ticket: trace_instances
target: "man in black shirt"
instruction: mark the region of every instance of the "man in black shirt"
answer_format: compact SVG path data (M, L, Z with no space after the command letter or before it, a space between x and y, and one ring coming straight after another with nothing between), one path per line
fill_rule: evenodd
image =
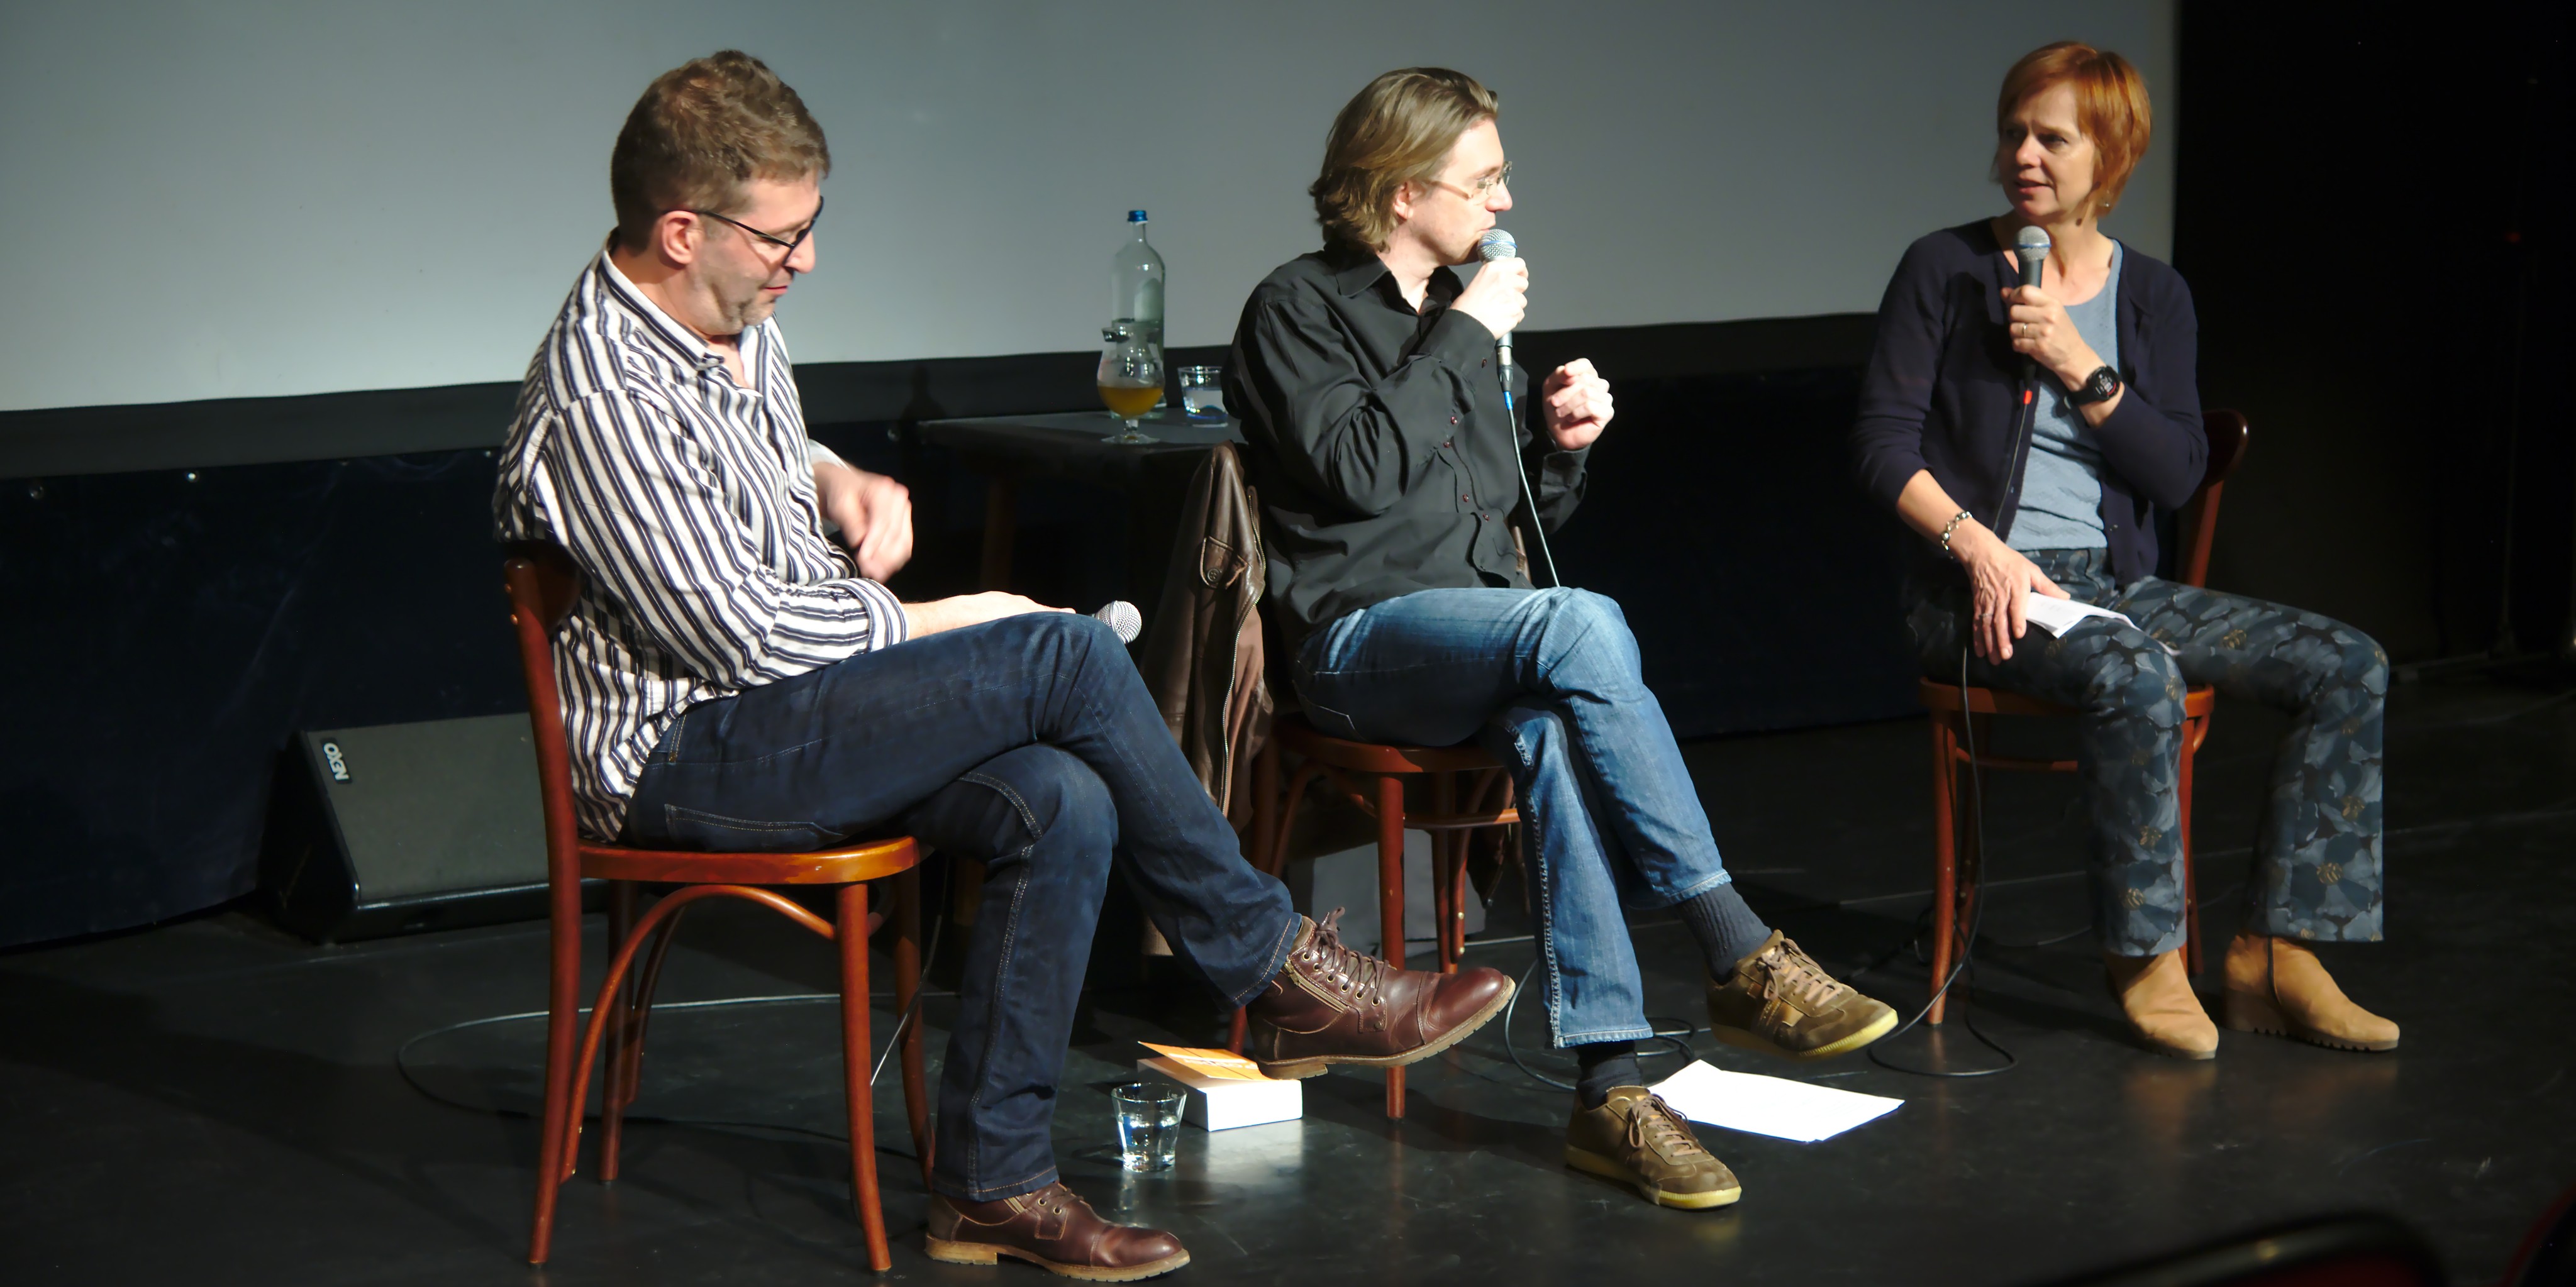
M1632 1043L1651 1034L1621 907L1674 907L1696 933L1707 961L1712 1030L1721 1040L1799 1059L1856 1051L1894 1027L1894 1012L1842 984L1753 914L1733 888L1673 736L1640 672L1637 646L1615 602L1577 589L1534 589L1517 554L1513 523L1558 527L1581 500L1587 454L1614 414L1608 384L1583 360L1556 369L1539 388L1541 434L1533 434L1513 416L1495 343L1523 319L1529 272L1518 258L1488 263L1464 284L1456 273L1511 201L1492 92L1457 71L1416 67L1379 76L1337 116L1312 194L1328 244L1277 269L1251 295L1236 330L1228 403L1244 418L1250 472L1265 507L1272 600L1305 716L1325 734L1361 740L1450 746L1477 737L1512 769L1522 812L1555 1042L1574 1048L1583 1070L1565 1152L1568 1164L1634 1185L1652 1202L1691 1209L1728 1205L1741 1194L1733 1174L1698 1145L1685 1121L1643 1086Z

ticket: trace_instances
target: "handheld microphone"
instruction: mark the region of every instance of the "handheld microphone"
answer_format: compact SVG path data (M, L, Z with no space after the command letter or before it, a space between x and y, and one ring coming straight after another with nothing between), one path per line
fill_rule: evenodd
M2015 441L2011 477L2019 478L2026 461L2035 423L2039 370L2035 356L2024 353L2021 359L2020 399L2016 414ZM2017 233L2015 249L2019 264L2020 285L2037 288L2042 285L2046 261L2051 250L2051 240L2045 229L2027 225ZM1996 535L2008 539L2011 523L2006 521ZM1963 647L1963 671L1966 655Z
M1141 616L1135 605L1119 599L1109 603L1090 615L1110 626L1123 643L1133 643L1141 633Z
M2017 233L2015 250L2019 261L2020 285L2037 288L2042 285L2046 261L2052 249L2051 239L2045 229L2035 226L2025 226ZM2026 385L2036 377L2036 362L2033 356L2025 354L2022 358L2022 374Z
M1516 471L1530 517L1529 530L1535 534L1540 553L1553 585L1564 585L1555 567L1543 524L1539 519L1537 502L1529 481L1525 461L1518 461ZM1497 362L1507 419L1517 424L1518 415L1512 391L1511 371L1513 364L1512 333L1504 332L1497 340ZM1480 239L1478 250L1481 260L1488 263L1518 257L1516 240L1507 230L1497 227L1487 231Z
M2045 229L2035 226L2024 226L2017 235L2015 249L2020 262L2020 282L2022 286L2035 287L2041 286L2046 260L2052 249L2051 239Z
M1481 260L1488 263L1499 260L1517 258L1516 239L1508 232L1498 227L1487 231L1480 240L1478 251ZM1513 361L1513 348L1512 333L1506 332L1498 337L1497 346L1498 365L1503 369L1506 387L1509 381L1508 371Z

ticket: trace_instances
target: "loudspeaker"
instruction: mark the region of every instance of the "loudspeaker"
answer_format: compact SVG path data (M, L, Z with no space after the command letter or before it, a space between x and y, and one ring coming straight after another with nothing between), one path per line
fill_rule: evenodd
M280 757L261 856L261 883L277 921L293 932L323 943L543 917L547 912L547 870L540 796L528 718L519 714L297 733Z

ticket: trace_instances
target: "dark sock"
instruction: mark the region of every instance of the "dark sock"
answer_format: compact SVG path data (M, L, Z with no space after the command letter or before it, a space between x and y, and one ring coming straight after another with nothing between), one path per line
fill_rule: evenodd
M1771 933L1730 882L1716 886L1678 905L1677 910L1701 943L1712 976L1721 980L1729 976L1738 962L1761 947Z
M1619 1086L1643 1086L1643 1075L1635 1054L1635 1042L1622 1040L1577 1045L1574 1049L1580 1068L1576 1089L1581 1107L1594 1110L1605 1103L1610 1090Z

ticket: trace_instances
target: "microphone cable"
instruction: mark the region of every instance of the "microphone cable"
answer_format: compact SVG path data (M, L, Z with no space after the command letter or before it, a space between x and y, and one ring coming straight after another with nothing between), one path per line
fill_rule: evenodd
M1512 364L1506 362L1502 364L1501 381L1508 428L1513 440L1515 469L1531 519L1531 527L1553 587L1562 587L1564 583L1555 566L1526 466L1525 454L1520 450L1518 436L1521 428L1511 387Z
M1958 958L1929 1001L1895 1029L1868 1047L1870 1062L1890 1071L1938 1079L1966 1079L1999 1075L2018 1067L2019 1059L2009 1049L1978 1028L1967 998L1972 995L1974 952L1988 900L1980 890L1959 945ZM1970 992L1963 992L1961 1019L1969 1034L2004 1059L2002 1064L1990 1068L1953 1071L1910 1067L1890 1062L1880 1053L1887 1043L1919 1025L1964 976L1970 980ZM1982 783L1973 718L1967 702L1970 652L1973 638L1962 640L1960 659L1961 721L1966 740L1971 780L1971 827L1981 843L1985 833L1982 816Z

